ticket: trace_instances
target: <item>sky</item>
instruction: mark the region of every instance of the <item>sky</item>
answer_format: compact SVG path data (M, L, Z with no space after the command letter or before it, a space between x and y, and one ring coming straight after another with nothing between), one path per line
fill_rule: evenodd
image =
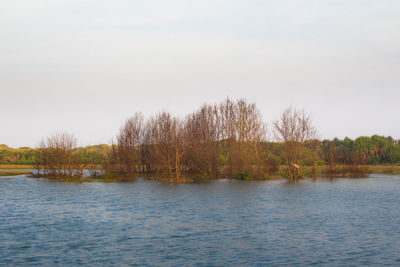
M42 138L62 131L74 134L81 146L110 142L126 119L137 111L149 116L164 109L179 117L183 117L203 104L223 101L227 97L234 99L243 98L256 103L268 125L288 106L293 106L311 113L320 138L349 137L378 134L400 138L399 114L400 110L400 1L394 0L285 0L279 1L257 0L167 0L34 0L1 0L0 6L0 142L13 147L29 146L35 147Z

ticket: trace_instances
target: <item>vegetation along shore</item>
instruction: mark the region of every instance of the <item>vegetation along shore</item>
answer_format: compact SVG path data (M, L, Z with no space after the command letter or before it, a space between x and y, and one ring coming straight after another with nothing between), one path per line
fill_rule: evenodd
M151 177L175 183L187 182L197 178L234 178L247 180L283 177L292 182L308 177L366 177L369 173L400 174L400 141L392 138L376 135L370 137L364 136L353 139L348 138L319 141L309 113L292 108L286 108L278 119L272 122L269 128L262 119L261 114L256 105L243 99L235 101L228 99L218 104L205 104L184 118L178 118L165 111L146 119L141 113L136 113L124 123L112 144L108 145L103 144L85 147L77 147L77 140L73 135L66 133L59 133L43 139L36 148L23 147L16 149L0 144L0 175L13 175L29 173L23 169L34 169L35 176L48 177L63 181L128 181L140 176ZM273 136L273 142L266 136Z

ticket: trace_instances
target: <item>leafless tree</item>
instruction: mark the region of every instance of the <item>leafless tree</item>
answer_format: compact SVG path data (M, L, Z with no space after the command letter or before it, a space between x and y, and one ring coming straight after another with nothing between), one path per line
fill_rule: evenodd
M232 178L235 172L234 154L237 149L237 135L236 137L237 117L236 106L234 102L228 98L218 106L220 106L219 111L220 109L221 127L222 151L222 156L224 160L224 165L228 165L228 173L224 173Z
M146 142L148 145L149 151L151 155L152 165L162 171L167 170L169 174L170 183L175 180L180 181L182 178L182 159L185 149L184 130L182 121L174 117L169 113L164 111L149 120L146 127L147 128L146 135Z
M143 115L140 113L136 113L126 121L124 125L120 130L120 132L117 138L119 158L121 162L121 172L126 176L132 175L140 172L141 158L141 146L143 145L145 132L145 121Z
M286 159L287 165L288 178L290 182L296 181L304 177L302 170L301 162L302 158L302 151L306 141L315 138L316 134L316 130L312 125L311 115L303 111L299 111L291 107L286 109L285 109L281 115L280 119L273 122L276 137L278 141L282 142L283 148L283 153Z
M125 174L121 165L120 155L118 147L118 146L113 139L110 143L111 143L111 149L108 154L105 160L103 161L102 166L102 171L106 176L113 177L122 177L127 174Z
M185 156L185 162L191 172L197 173L207 177L215 177L219 174L218 166L219 144L218 144L220 137L220 117L217 105L206 105L208 104L202 106L199 110L187 116L185 123L185 137L187 148Z
M266 141L266 125L262 120L261 114L257 107L254 103L249 103L244 99L240 99L235 102L228 98L224 102L220 104L221 130L221 138L223 146L223 156L226 160L229 171L228 175L232 176L236 173L243 174L247 174L251 172L253 176L261 176L261 166L263 161L259 150L260 146L260 142Z
M65 133L58 133L54 135L40 141L39 147L40 153L39 152L40 161L43 165L43 169L45 174L58 177L65 176L73 176L77 167L78 162L74 156L74 150L76 147L77 142L75 136ZM79 172L78 176L82 176Z
M266 124L262 120L261 114L254 103L248 103L245 99L241 99L236 102L237 110L236 133L238 145L238 160L239 170L242 172L250 172L254 164L256 167L256 175L260 177L261 163L259 149L259 143L266 140Z

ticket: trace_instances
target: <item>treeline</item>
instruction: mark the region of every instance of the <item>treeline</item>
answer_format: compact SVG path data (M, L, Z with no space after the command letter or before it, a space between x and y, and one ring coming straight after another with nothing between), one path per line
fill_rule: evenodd
M2 144L0 146L0 164L7 165L32 165L36 164L39 159L37 156L41 147L33 148L28 147L12 148L6 145ZM104 143L99 145L96 145L84 147L76 147L73 149L73 153L79 155L79 157L87 161L90 160L94 160L97 164L102 164L112 147Z
M246 179L248 178L263 179L279 171L282 164L286 166L284 174L291 182L304 177L303 166L313 166L313 170L322 165L326 167L325 173L336 174L359 170L358 166L369 164L400 164L400 141L392 138L375 135L371 137L360 137L354 140L348 138L319 141L316 137L316 131L312 124L311 116L305 112L291 108L285 109L280 118L272 123L267 135L267 127L256 105L243 99L235 101L227 99L218 104L205 104L195 111L183 118L176 117L164 111L146 119L140 112L127 119L111 145L101 145L82 148L76 147L77 140L71 135L61 133L44 139L36 149L23 148L15 150L0 146L0 163L11 164L20 163L34 165L38 172L50 176L73 176L82 177L85 169L89 170L92 176L102 175L109 177L127 178L145 174L166 178L170 181L183 182L186 177L193 176L212 178L222 177ZM267 136L274 138L275 142L268 141Z
M0 164L10 164L27 165L31 165L34 163L35 159L35 149L34 149L27 147L22 147L17 149L11 148L6 145L2 144L1 146L0 144Z
M387 164L400 164L400 140L396 140L391 137L387 137L376 135L370 137L366 136L359 137L354 140L346 137L343 141L336 138L332 140L323 140L320 145L322 150L324 153L324 160L328 163L335 162L343 164L359 164L363 165L368 164L372 165Z

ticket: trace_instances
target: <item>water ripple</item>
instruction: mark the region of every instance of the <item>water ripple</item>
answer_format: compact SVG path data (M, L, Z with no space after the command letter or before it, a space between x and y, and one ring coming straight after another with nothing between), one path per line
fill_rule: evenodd
M203 266L240 265L249 266L272 265L399 265L400 261L400 210L398 206L400 194L400 179L388 176L378 176L367 179L338 179L334 181L304 181L299 184L289 184L283 181L248 182L229 180L220 180L196 184L173 185L143 181L127 184L75 183L57 183L42 179L30 179L19 175L10 180L0 180L0 265L37 265L52 266L56 265L125 266L161 265L172 266Z

